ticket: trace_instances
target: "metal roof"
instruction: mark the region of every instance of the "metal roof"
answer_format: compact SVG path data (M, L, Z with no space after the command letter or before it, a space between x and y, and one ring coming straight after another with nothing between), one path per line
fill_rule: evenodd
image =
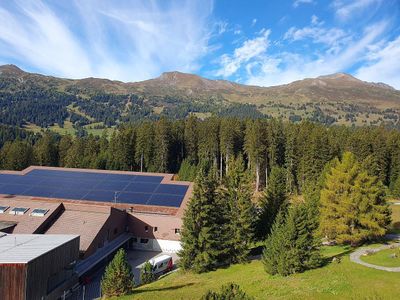
M44 254L78 237L78 235L61 235L23 234L0 234L0 263L27 263Z

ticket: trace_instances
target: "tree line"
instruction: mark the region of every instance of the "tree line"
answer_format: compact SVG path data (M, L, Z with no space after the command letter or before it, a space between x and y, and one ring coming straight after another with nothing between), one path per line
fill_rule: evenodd
M106 131L99 137L90 135L77 137L67 135L61 136L48 132L34 138L19 132L8 133L1 151L0 167L4 169L21 169L32 164L53 166L177 173L182 180L192 180L203 163L211 163L219 179L224 178L229 171L231 158L242 155L246 169L254 180L254 190L258 191L268 187L269 176L274 167L280 167L287 183L286 187L288 194L300 194L317 181L326 163L348 151L352 152L369 174L375 176L394 193L398 194L400 189L400 134L398 130L381 127L363 127L359 128L339 127L329 127L305 121L298 124L271 119L244 120L237 118L222 118L214 117L202 120L192 116L184 120L171 121L165 118L154 121L147 121L122 125L109 136Z

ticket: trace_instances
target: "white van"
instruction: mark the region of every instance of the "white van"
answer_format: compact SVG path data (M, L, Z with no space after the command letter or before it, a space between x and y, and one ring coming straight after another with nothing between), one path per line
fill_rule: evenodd
M167 255L162 255L149 260L150 264L152 264L153 268L152 270L153 274L157 274L164 273L171 271L173 268L173 260L171 256Z

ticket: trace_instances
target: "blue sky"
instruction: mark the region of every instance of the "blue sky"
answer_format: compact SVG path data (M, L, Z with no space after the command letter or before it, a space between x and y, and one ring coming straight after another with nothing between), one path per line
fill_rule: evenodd
M400 0L289 0L285 1L259 0L250 1L238 0L139 1L73 0L66 1L12 0L0 2L0 64L13 63L28 71L70 78L99 77L128 81L138 81L156 77L166 71L179 71L193 73L212 79L225 79L241 83L267 86L287 83L307 77L314 77L343 71L366 81L384 82L400 89Z

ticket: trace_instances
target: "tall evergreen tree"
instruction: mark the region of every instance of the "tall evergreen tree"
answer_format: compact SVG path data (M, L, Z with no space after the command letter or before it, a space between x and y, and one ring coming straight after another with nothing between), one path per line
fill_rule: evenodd
M286 174L284 169L276 166L272 168L270 176L269 183L268 187L260 200L259 216L257 222L257 238L263 240L268 235L271 229L280 210L286 210L287 205L286 183L285 178Z
M192 164L196 164L198 161L198 122L197 118L193 115L191 115L187 118L185 122L184 135L184 141L185 155L188 162Z
M186 270L192 270L199 273L208 271L216 268L221 262L221 251L226 251L225 242L221 237L221 227L219 226L221 217L219 212L216 191L217 186L216 179L211 175L207 175L203 169L199 174L195 184L193 194L183 218L183 226L181 236L182 249L179 254L182 268Z
M250 246L254 235L254 210L251 198L251 183L249 175L245 170L244 162L240 155L236 160L232 160L230 164L230 168L226 177L224 187L220 189L221 199L228 202L229 211L226 220L229 231L227 238L229 241L231 252L230 250L229 260L233 263L239 263L247 261L250 250Z
M385 200L385 190L383 185L376 177L368 175L366 171L362 169L360 165L353 154L349 152L345 152L341 161L336 159L333 166L326 176L325 185L321 192L321 197L320 230L323 236L339 243L348 243L356 245L363 241L372 239L384 235L390 222L390 211Z
M264 143L265 139L263 124L261 120L257 119L258 120L249 120L246 124L245 136L244 147L244 151L248 159L249 169L253 169L255 173L256 182L255 187L255 191L259 191L260 181L260 169L263 163L264 159L264 155L266 148Z
M135 154L135 159L140 168L139 170L142 172L150 169L154 153L154 132L153 123L149 122L145 122L139 125L137 130L137 134Z
M321 263L321 257L319 251L319 244L314 234L317 227L313 219L309 220L309 208L304 204L300 204L290 208L285 219L284 213L280 212L277 217L272 229L271 233L266 240L265 249L263 253L263 261L266 272L272 274L279 274L285 276L318 267Z
M155 143L154 142L155 148L154 153L155 155L154 160L154 164L157 172L168 172L170 153L170 146L171 138L170 125L169 121L162 117L155 125L155 135L154 139Z
M34 154L35 163L41 166L57 166L58 164L58 156L57 147L56 143L55 138L52 134L48 133L46 133L34 146L33 150Z

